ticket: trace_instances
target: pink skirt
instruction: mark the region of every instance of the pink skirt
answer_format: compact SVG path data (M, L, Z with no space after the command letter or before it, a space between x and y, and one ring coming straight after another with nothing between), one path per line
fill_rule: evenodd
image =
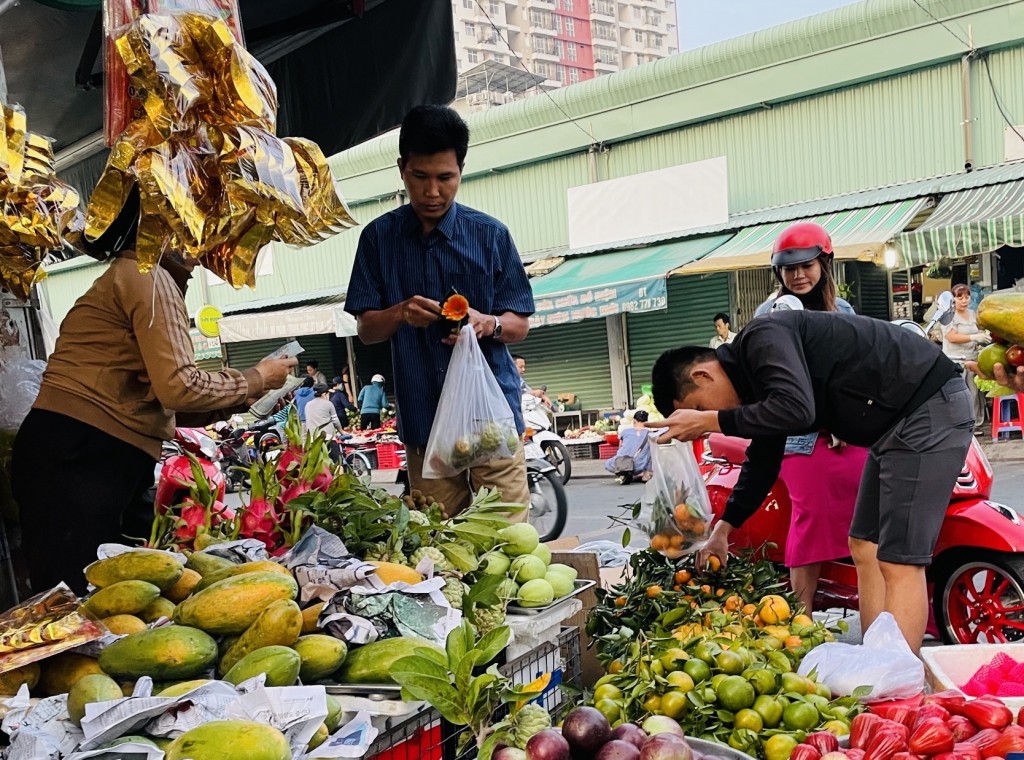
M792 512L785 552L785 566L792 567L849 557L848 536L861 479L869 449L848 445L840 449L829 449L830 436L823 434L818 437L814 450L810 455L790 454L785 456L781 471L781 477L787 487L792 503Z

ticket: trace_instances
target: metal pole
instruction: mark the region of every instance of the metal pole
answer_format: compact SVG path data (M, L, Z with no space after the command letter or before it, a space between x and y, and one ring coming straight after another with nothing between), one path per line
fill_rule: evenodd
M973 128L971 77L971 59L974 52L968 52L961 59L962 95L963 120L962 125L964 160L964 169L968 172L973 170Z

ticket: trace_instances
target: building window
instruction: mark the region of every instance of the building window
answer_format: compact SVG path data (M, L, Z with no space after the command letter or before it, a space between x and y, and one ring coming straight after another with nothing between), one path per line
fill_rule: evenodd
M474 23L469 22L465 22L464 27L464 31L466 35L470 37L474 37L476 33L476 27Z
M561 40L553 40L552 54L560 58L563 57L563 44Z
M558 15L552 15L553 29L560 33L563 29L562 24L562 16Z
M565 84L567 80L566 77L566 67L560 64L555 66L555 79Z
M578 83L580 80L580 74L579 69L571 68L569 74L571 83Z
M574 23L574 19L568 16L565 20L565 32L567 36L571 37L575 37Z
M489 0L488 7L489 13L492 17L497 16L500 12L500 3L496 0Z
M475 4L474 0L462 0L462 6L466 9L473 9Z
M633 6L632 10L633 12L633 18L637 20L641 18L642 14L641 8L638 6Z
M678 52L677 48L673 47L669 47L668 50L669 55L674 55L678 53Z
M573 0L563 0L563 7L568 11L573 12L574 6Z
M570 61L577 61L577 47L576 43L568 43L568 57Z
M479 57L477 51L473 50L469 50L467 53L467 59L469 63L474 64L479 63Z
M644 40L644 33L640 30L634 30L634 41L638 44L642 44ZM471 25L467 24L467 29Z

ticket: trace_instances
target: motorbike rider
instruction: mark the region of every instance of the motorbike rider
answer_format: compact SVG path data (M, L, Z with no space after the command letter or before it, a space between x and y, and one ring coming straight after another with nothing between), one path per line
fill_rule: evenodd
M525 379L526 369L526 362L525 358L517 354L513 354L512 357L515 363L516 368L520 378L520 387L521 395L525 397L529 395L539 399L549 408L554 407L546 392L546 386L535 389L531 387Z
M693 346L667 351L656 361L652 376L655 403L668 420L647 425L668 428L660 440L693 440L713 431L752 439L737 485L699 558L702 564L713 554L726 561L729 533L759 508L780 472L788 436L827 429L844 441L871 448L862 478L850 534L850 550L857 570L862 624L866 629L883 610L892 613L912 650L920 649L928 618L926 573L951 495L971 441L974 418L970 396L955 366L935 345L898 326L861 316L809 311L777 311L751 321L733 343L714 350Z
M280 388L296 365L296 359L264 360L251 369L208 372L196 368L184 293L197 261L166 251L149 274L141 274L133 251L140 211L138 190L134 188L121 212L104 235L89 246L92 255L112 261L66 316L35 402L18 433L13 449L12 487L20 512L23 545L34 593L63 582L84 593L81 569L95 558L96 546L128 536L148 535L149 524L129 524L125 517L154 483L154 469L163 441L172 440L176 425L200 427L213 422L219 411L246 408L270 389Z
M848 534L854 511L857 491L868 453L864 447L846 445L823 430L787 438L781 474L791 498L792 512L786 545L785 564L790 570L791 585L807 614L811 614L823 562L849 557ZM811 221L789 225L774 242L771 265L779 284L778 290L755 311L755 317L770 312L780 296L788 295L797 298L806 310L854 314L852 306L837 295L833 272L833 247L828 231ZM823 472L829 473L827 479L820 478Z

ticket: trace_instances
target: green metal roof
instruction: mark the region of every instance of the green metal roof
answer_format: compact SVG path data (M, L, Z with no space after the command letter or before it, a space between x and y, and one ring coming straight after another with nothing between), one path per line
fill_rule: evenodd
M869 261L876 260L887 242L904 229L926 204L926 199L920 198L871 207L820 215L807 219L823 226L831 236L836 259ZM785 221L745 228L733 238L701 259L688 264L674 271L678 275L697 274L769 266L773 244L780 232L793 221Z
M729 234L680 241L646 249L613 252L571 259L550 273L531 281L537 310L530 324L535 327L581 321L585 319L604 317L625 312L645 312L667 308L667 276L670 271L713 251L730 238Z
M897 242L906 266L929 264L944 257L957 259L993 251L1003 246L1024 247L1024 180L1002 184L965 190L943 197L934 213L917 229L899 236Z

